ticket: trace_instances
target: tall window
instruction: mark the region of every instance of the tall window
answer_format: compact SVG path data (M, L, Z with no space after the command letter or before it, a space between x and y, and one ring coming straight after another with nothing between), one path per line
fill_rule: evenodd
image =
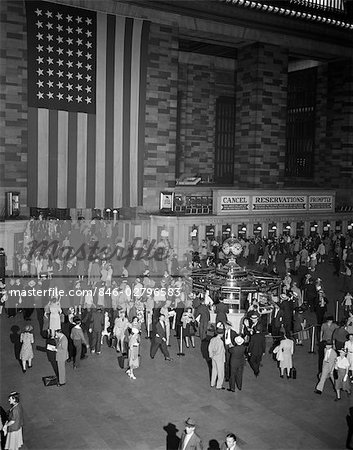
M219 184L233 184L234 176L234 158L235 136L235 99L232 97L218 97L216 104L216 120L215 143L215 182Z
M287 177L294 177L307 178L312 176L314 164L314 148L315 126L316 77L316 68L288 73L288 92L287 115L286 144L286 164L285 171Z

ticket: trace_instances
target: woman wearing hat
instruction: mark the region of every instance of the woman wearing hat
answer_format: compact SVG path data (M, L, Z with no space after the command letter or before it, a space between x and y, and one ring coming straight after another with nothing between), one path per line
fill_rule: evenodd
M284 374L284 370L286 370L287 378L291 378L290 372L293 366L292 357L294 350L294 344L292 339L288 339L285 334L279 345L273 351L276 355L277 361L279 361L280 373L280 377L283 378Z
M5 447L6 450L18 450L23 444L23 437L22 433L23 421L23 411L22 406L19 399L19 392L11 392L8 398L8 400L11 406L8 415L8 419L3 428L3 434L7 435Z
M347 360L345 349L338 350L339 355L336 360L335 365L335 369L338 375L335 381L335 388L337 397L336 397L335 401L339 401L341 398L340 393L341 389L347 392L348 396L351 394L350 385L350 380L348 374L349 369L350 365L348 359Z
M131 328L131 333L129 339L129 368L126 372L128 376L132 379L136 379L133 370L139 367L139 353L140 337L139 330L136 326Z
M31 368L32 366L32 360L34 355L33 352L32 344L34 343L34 339L32 331L33 331L33 327L31 325L27 325L24 329L20 336L20 341L22 345L20 353L20 359L22 363L22 369L24 374L26 371L26 367L28 361L28 367Z

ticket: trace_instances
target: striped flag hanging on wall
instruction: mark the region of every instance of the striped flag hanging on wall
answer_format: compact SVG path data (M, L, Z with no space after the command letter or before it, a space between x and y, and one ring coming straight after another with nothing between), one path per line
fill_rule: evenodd
M124 206L142 205L146 77L149 23L145 21L107 14L41 1L27 1L26 6L27 16L28 70L28 206L43 208L118 208Z

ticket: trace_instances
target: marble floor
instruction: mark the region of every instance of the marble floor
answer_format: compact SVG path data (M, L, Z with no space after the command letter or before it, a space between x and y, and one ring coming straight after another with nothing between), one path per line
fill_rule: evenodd
M317 354L308 354L309 342L295 350L294 361L299 377L295 380L280 379L276 364L268 353L264 358L260 375L257 380L247 364L244 374L243 390L239 392L217 391L210 386L207 366L200 353L198 340L195 349L185 349L185 356L178 358L176 337L172 338L171 355L175 360L167 363L159 352L153 361L149 357L150 342L142 336L141 367L136 370L136 380L130 380L118 364L116 351L104 346L102 355L91 355L84 361L79 369L74 371L71 365L67 364L67 384L62 387L44 387L42 377L53 373L45 352L36 350L32 368L23 374L14 354L14 347L11 341L13 326L22 329L25 323L20 315L11 319L0 315L1 333L0 405L7 409L7 395L11 390L20 391L25 414L24 437L25 444L24 449L38 449L143 450L176 449L186 418L191 417L197 422L197 433L201 436L205 449L218 449L228 432L234 432L238 437L238 445L243 449L265 450L300 449L345 449L347 432L346 417L352 404L351 399L343 393L341 402L334 402L335 394L329 381L322 396L313 393L316 384ZM325 263L319 267L316 275L322 277L330 300L330 310L334 311L334 300L342 298L341 280L332 279L332 267ZM39 334L35 314L31 320L35 328L35 346L42 347L46 344Z

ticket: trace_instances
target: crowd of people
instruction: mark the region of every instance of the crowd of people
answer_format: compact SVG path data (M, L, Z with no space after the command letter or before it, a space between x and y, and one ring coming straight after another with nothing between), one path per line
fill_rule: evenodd
M220 267L228 261L217 239L202 241L198 247L193 241L184 261L179 261L165 233L158 242L138 239L125 245L118 233L118 227L112 223L98 220L70 222L31 220L27 226L22 245L17 255L13 273L1 284L1 310L11 318L22 314L26 324L20 336L21 347L20 358L24 374L31 367L35 356L33 326L27 323L37 316L41 335L47 339L48 353L52 354L59 388L66 385L66 364L72 362L73 369L79 369L82 361L90 354L101 355L102 345L107 345L116 352L119 363L131 380L137 379L140 362L142 332L151 339L150 356L153 360L159 349L167 362L171 362L171 336L173 332L178 340L178 352L182 353L182 344L193 349L200 343L201 352L209 367L211 387L220 390L236 391L242 389L244 368L247 362L257 378L260 374L263 356L266 351L266 336L273 335L269 351L278 365L280 377L295 378L296 371L293 362L294 349L308 339L313 325L317 331L319 354L319 381L314 393L321 394L328 377L332 380L338 401L343 390L350 394L353 366L353 317L351 279L349 272L353 264L353 239L349 236L336 235L326 236L265 238L241 239L243 262L269 273L280 274L282 279L279 292L271 297L273 309L269 320L262 314L256 302L250 303L237 331L227 319L228 306L221 301L215 302L205 293L193 290L192 269L202 267ZM315 275L316 265L331 261L334 266L334 274L345 278L343 299L344 317L338 325L326 314L332 300L327 298L322 280ZM211 313L217 318L211 324Z

